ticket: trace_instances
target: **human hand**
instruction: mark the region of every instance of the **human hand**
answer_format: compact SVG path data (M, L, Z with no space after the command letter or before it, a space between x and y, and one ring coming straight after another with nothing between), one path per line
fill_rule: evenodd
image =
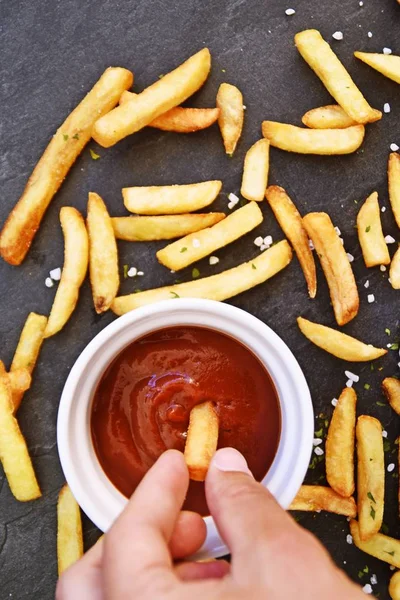
M269 492L253 479L241 454L232 449L221 449L214 456L206 481L206 493L209 508L222 537L230 549L232 557L230 566L225 561L203 562L184 562L180 560L196 552L204 542L206 531L202 518L197 514L181 510L189 482L188 472L182 454L176 451L169 451L162 455L139 485L126 508L107 534L77 563L62 575L57 586L56 600L127 600L141 598L168 600L204 600L251 599L286 600L291 597L300 600L336 600L341 597L350 600L361 600L365 597L360 588L349 580L334 564L326 551L313 535L302 528L278 505Z

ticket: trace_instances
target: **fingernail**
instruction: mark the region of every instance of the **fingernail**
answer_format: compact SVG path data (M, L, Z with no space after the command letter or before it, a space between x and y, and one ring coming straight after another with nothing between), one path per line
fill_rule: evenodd
M252 476L252 474L248 467L246 460L240 452L233 448L227 447L218 450L213 457L211 465L221 471L228 472L228 471L241 472L248 474Z

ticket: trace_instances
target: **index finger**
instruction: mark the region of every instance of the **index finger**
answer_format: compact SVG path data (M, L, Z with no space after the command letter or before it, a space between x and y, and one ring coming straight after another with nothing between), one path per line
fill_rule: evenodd
M163 454L145 476L134 493L125 509L105 537L103 561L105 597L110 598L140 597L143 590L148 594L151 588L163 586L169 587L178 581L172 569L172 559L168 546L180 511L187 492L189 480L188 471L182 453L171 449Z

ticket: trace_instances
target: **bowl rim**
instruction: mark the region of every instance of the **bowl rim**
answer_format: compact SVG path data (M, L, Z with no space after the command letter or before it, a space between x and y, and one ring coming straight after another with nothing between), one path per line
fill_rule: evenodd
M269 326L253 315L235 306L210 300L177 298L138 308L120 317L107 326L92 339L82 352L71 369L61 396L57 421L57 438L59 457L64 474L74 496L85 513L102 531L107 531L128 500L115 488L102 469L93 448L90 430L90 414L94 390L105 369L122 350L136 339L161 328L189 325L207 327L229 335L243 344L258 357L270 375L278 395L281 412L281 434L278 449L271 467L261 483L268 488L284 508L288 508L302 483L309 464L314 434L314 416L310 392L304 375L295 357L287 345ZM207 527L207 537L205 543L194 558L219 557L230 552L220 537L212 517L207 515L204 519Z

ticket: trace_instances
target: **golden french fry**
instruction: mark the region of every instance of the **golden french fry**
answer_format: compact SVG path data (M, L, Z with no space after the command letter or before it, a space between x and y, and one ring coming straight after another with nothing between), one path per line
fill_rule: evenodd
M391 577L388 590L390 596L392 600L400 600L400 571L398 571ZM398 0L399 2L400 4L400 0Z
M1 359L0 361L0 377L7 375L7 372L3 361Z
M301 55L315 73L321 80L329 92L350 117L359 123L364 124L379 120L382 116L381 112L371 107L353 81L351 77L330 46L322 37L319 31L310 29L300 32L295 35L295 43L297 48Z
M307 129L284 123L269 121L262 121L262 135L269 140L271 145L285 151L306 154L329 155L339 155L352 153L358 149L362 143L365 133L365 129L363 125L358 125L342 129Z
M22 368L9 372L8 376L12 391L14 410L15 412L15 407L14 394L22 394L30 388L31 384L31 376L27 368Z
M47 325L47 317L31 312L28 316L21 333L19 341L11 364L10 373L26 368L31 376L34 369L38 358L44 337L44 332ZM14 409L17 410L23 398L23 391L18 391L13 388L13 397Z
M261 202L264 198L268 180L269 164L269 150L270 144L267 139L260 139L247 152L245 158L241 189L241 195L248 200Z
M304 125L312 129L341 129L350 127L358 123L348 115L340 105L328 105L315 108L310 110L303 115L302 120Z
M357 521L352 520L350 523L350 530L353 540L355 546L364 552L396 567L400 569L400 541L391 537L378 533L374 535L367 540L362 540L360 535L359 524Z
M11 491L16 499L22 502L33 500L41 496L41 492L33 468L25 440L21 432L17 421L13 415L14 407L12 399L12 390L8 378L4 376L0 378L0 457Z
M390 282L393 289L400 289L400 246L399 245L393 257L390 265L389 276Z
M230 155L234 153L242 132L244 118L243 97L241 92L237 87L227 83L222 83L219 88L216 99L216 104L220 111L218 121L226 153Z
M165 240L172 239L190 234L212 226L224 219L225 213L204 213L202 214L187 214L173 215L116 217L112 218L112 224L116 238L128 241L144 241Z
M308 213L303 219L303 223L307 232L313 243L327 281L334 312L338 325L345 325L357 315L359 307L359 299L357 287L353 272L348 258L343 246L328 214L324 213Z
M219 429L219 419L213 404L211 401L207 401L192 408L191 412L184 453L184 457L189 471L189 475L192 480L199 481L204 481L206 477L211 460L217 448Z
M355 57L359 59L371 67L385 76L400 84L400 56L375 53L368 53L356 51L354 53Z
M316 269L313 255L309 245L309 239L301 216L296 207L283 188L276 186L269 186L266 191L266 198L280 226L292 245L298 258L306 280L310 297L313 298L316 296L317 286Z
M107 311L117 294L119 286L118 253L115 235L111 219L104 202L98 194L91 192L89 194L87 214L87 227L89 239L89 264L90 278L95 309L98 314Z
M149 126L155 128L165 131L170 131L178 133L189 133L198 131L209 127L217 121L220 112L218 108L197 108L175 107L161 115L148 124ZM133 98L137 97L137 94L125 90L120 97L120 105L128 102Z
M400 156L397 152L393 152L389 154L388 169L388 179L389 197L393 213L397 224L400 229Z
M152 122L158 117L180 104L197 91L203 84L207 78L211 67L211 56L208 49L204 48L172 71L165 75L128 102L120 105L97 120L93 127L92 136L102 147L110 147L125 137L136 132Z
M31 175L20 199L10 214L0 234L0 254L9 264L17 265L22 262L29 248L47 208L66 176L69 170L90 139L93 125L97 119L112 109L118 102L121 93L132 85L133 79L132 73L126 69L109 67L104 73L92 89L67 118L54 135Z
M80 508L72 494L68 485L64 485L59 494L57 506L57 546L58 574L60 575L80 558L83 554L83 545L82 526Z
M85 278L88 266L89 254L89 247L88 236L84 221L80 213L74 207L63 207L60 212L60 219L64 237L64 263L61 278L52 307L44 335L47 338L59 332L65 325L75 308L79 297L79 289Z
M286 267L289 263L292 257L291 249L287 241L283 240L250 261L216 275L183 283L118 297L114 301L111 308L115 314L120 315L139 307L163 300L182 297L211 299L219 301L223 301L264 282Z
M354 518L357 514L357 507L353 497L345 498L339 495L329 487L314 485L302 485L297 495L290 505L289 510L308 511L320 511L322 510Z
M356 427L357 447L357 482L358 514L360 538L365 541L379 531L383 522L385 479L385 470L382 428L380 421L370 416L363 415L358 418Z
M123 199L125 207L131 212L144 215L174 215L182 213L191 212L202 209L211 204L219 194L223 183L219 179L197 183L182 185L130 187L122 189Z
M371 267L383 264L384 265L390 264L390 257L383 233L382 229L379 204L378 199L378 194L374 191L367 199L361 208L357 216L357 227L359 240L366 266Z
M388 350L373 347L372 345L366 344L346 334L323 325L312 322L301 317L297 317L297 322L301 331L309 340L322 349L339 358L351 362L364 362L376 359L386 354Z
M382 389L390 405L395 412L400 416L400 381L393 377L386 377L382 382Z
M357 397L354 389L346 387L342 392L339 398L336 406L329 426L325 449L326 459L326 473L328 483L335 492L344 497L348 497L352 496L355 490L354 465L355 434L356 420L356 409Z
M156 253L157 258L159 262L168 268L177 271L193 263L240 238L260 224L263 220L263 215L257 203L251 202L230 214L222 221L213 226L198 232L190 234L170 244Z

